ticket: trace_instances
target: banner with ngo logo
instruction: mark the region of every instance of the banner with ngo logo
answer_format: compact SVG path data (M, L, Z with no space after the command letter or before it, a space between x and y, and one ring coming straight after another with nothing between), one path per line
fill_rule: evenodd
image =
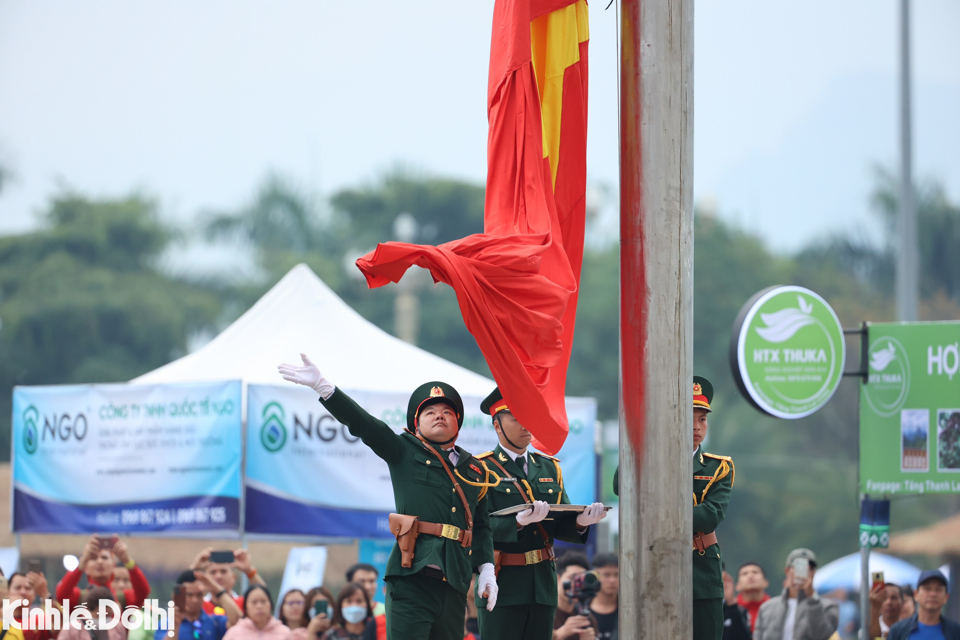
M245 531L250 534L268 536L351 537L390 537L386 515L396 508L387 465L324 409L314 392L294 386L248 385L245 514ZM563 463L564 485L573 503L592 503L596 492L594 443L595 399L567 398L567 409L571 430L559 457ZM498 442L489 417L478 410L482 398L464 396L465 420L457 444L475 455L492 449ZM367 391L347 391L352 398L399 433L405 425L408 395Z
M97 385L16 387L13 394L13 531L27 533L78 533L95 532L162 533L185 532L235 536L239 526L239 504L241 485L241 382L224 382L159 385L101 384Z
M888 494L960 493L960 322L930 322L926 323L881 323L869 325L868 379L860 388L860 470L861 492L871 494Z

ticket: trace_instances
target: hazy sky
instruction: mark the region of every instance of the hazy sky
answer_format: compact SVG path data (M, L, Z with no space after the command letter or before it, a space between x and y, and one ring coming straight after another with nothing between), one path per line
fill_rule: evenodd
M0 0L0 163L14 170L14 179L0 195L0 231L26 229L60 184L94 195L120 195L137 188L157 196L169 214L185 220L208 208L235 208L247 201L270 170L322 194L372 179L398 161L431 172L482 181L485 175L486 115L485 98L492 0L393 2L203 0L67 1ZM897 3L893 0L812 1L793 3L745 0L697 3L695 53L695 199L714 203L720 214L758 231L777 248L792 249L823 234L869 221L867 202L873 163L897 166ZM924 0L913 5L913 44L916 175L941 180L954 200L960 200L960 1ZM598 0L591 7L589 178L615 187L617 181L616 24L613 8Z

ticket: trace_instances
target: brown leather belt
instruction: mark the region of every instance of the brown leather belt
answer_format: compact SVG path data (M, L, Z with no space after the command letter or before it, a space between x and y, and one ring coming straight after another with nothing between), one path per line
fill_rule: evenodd
M544 548L530 551L523 553L510 553L498 552L499 556L498 564L502 566L523 566L537 564L541 562L553 560L556 558L552 545L549 545Z
M417 525L419 533L441 537L453 540L460 542L463 548L470 547L472 542L472 531L462 529L453 525L425 522L421 520Z
M693 550L698 551L700 555L704 555L706 549L714 544L718 544L718 540L714 531L709 533L695 533L693 537Z

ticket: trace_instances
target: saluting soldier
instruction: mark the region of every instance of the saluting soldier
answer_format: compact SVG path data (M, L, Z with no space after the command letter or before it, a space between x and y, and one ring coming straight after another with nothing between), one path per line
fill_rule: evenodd
M406 430L399 434L356 404L352 399L326 379L305 354L301 354L303 366L280 364L279 371L286 380L310 387L319 393L323 406L388 464L398 513L390 516L391 531L399 538L389 557L385 573L387 631L389 640L461 640L463 636L466 600L473 572L478 571L477 591L487 596L486 606L493 610L498 592L493 563L493 545L486 498L491 479L497 480L478 459L455 445L463 420L463 403L456 389L441 381L428 382L418 387L409 398Z
M494 450L478 456L502 481L486 495L489 512L529 503L530 508L508 517L491 517L495 561L500 588L497 607L491 611L484 608L487 603L478 589L476 597L481 637L499 640L549 640L552 636L558 597L558 586L553 545L555 539L580 544L586 543L590 526L605 517L604 505L597 503L587 506L583 513L555 513L546 521L550 504L571 504L564 487L562 469L557 459L528 449L533 436L513 416L497 387L481 404L481 410L491 417L500 443Z
M693 640L721 640L723 628L723 601L722 558L715 530L723 520L725 511L729 503L735 475L732 458L704 452L701 446L708 429L707 415L711 412L710 404L714 395L712 384L705 378L694 375L693 394L694 423L693 428L693 528L694 532L693 553Z

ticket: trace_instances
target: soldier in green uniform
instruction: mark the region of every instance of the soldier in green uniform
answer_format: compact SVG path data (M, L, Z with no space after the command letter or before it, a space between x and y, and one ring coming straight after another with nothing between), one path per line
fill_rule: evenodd
M481 404L481 410L491 417L500 443L494 450L478 456L492 472L502 477L500 484L488 492L487 499L489 512L528 503L531 507L513 516L492 517L495 565L500 589L496 608L491 611L485 609L486 600L478 593L476 597L481 637L497 640L549 640L552 636L558 597L558 586L553 545L555 539L578 544L586 543L590 526L606 516L602 503L590 504L583 513L555 514L546 521L550 504L569 504L559 461L551 456L528 450L533 436L512 415L499 390L495 389Z
M701 444L706 435L708 426L707 414L711 412L710 404L714 394L712 384L705 378L694 376L693 395L694 422L693 431L694 448L693 457L693 528L694 532L693 549L693 640L721 640L723 628L723 599L722 560L715 530L722 520L729 502L735 475L735 469L731 458L702 451ZM614 493L619 495L618 468L614 475Z
M693 528L694 532L693 553L693 640L721 640L723 628L723 603L722 558L715 530L722 520L729 502L735 475L734 465L731 458L704 452L701 445L708 428L707 416L714 393L712 385L706 378L694 376L693 395L694 420L693 435L694 444L693 461Z
M487 607L493 610L497 597L487 493L497 478L475 457L455 445L463 419L463 403L456 389L440 381L428 382L415 389L408 403L406 430L398 435L387 425L369 414L329 381L303 353L303 366L279 365L278 370L286 380L311 387L320 394L320 403L389 465L401 532L393 531L396 513L391 515L391 531L408 545L406 554L395 544L385 570L387 631L389 640L462 640L467 596L473 572L478 571L477 591L487 596Z

